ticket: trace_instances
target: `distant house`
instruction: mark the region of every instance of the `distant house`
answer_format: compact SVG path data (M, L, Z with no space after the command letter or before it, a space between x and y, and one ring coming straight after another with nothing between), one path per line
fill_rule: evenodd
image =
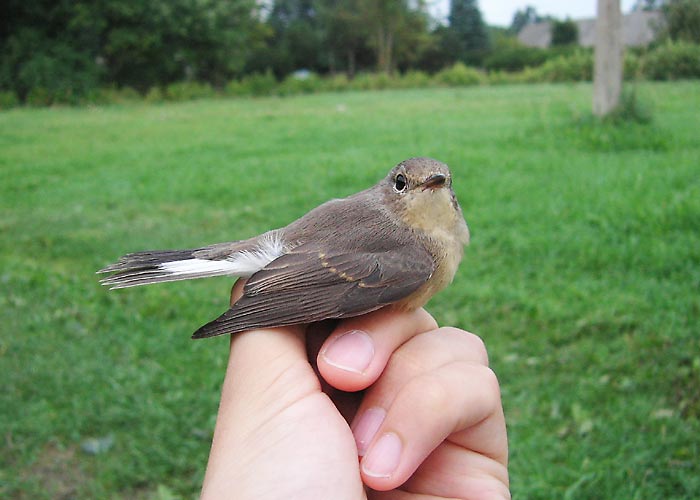
M663 21L663 15L657 11L634 11L628 14L623 15L622 26L624 45L631 47L647 45L655 39L658 29ZM551 21L545 21L526 25L518 34L518 40L526 46L539 47L549 47L551 40ZM586 47L592 47L595 42L595 18L573 21L578 25L579 45Z

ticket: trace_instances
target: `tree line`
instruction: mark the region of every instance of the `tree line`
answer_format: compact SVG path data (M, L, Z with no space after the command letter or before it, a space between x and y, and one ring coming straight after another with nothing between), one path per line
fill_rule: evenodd
M424 0L277 0L259 3L254 0L5 0L0 23L0 89L14 91L22 101L32 89L43 88L51 92L80 94L97 86L131 87L141 91L179 81L199 81L221 88L228 80L271 70L279 79L300 68L322 74L344 72L351 77L359 71L373 70L390 73L414 67L434 72L456 60L478 62L489 46L488 33L475 0L453 0L448 24L444 26L431 19Z
M33 92L42 92L60 102L69 102L99 87L132 88L142 93L178 82L199 82L220 89L230 81L270 71L278 80L302 68L317 74L345 74L351 80L357 73L370 71L390 75L415 70L433 74L458 62L486 69L501 56L517 56L511 70L545 61L543 54L519 48L514 36L524 25L544 19L530 6L515 13L510 29L489 27L484 22L476 0L452 0L447 20L431 19L426 0L275 0L262 2L254 0L4 0L0 17L0 92L10 92L23 102ZM697 36L699 0L639 0L640 8L661 7L667 10L667 18L680 26L680 32ZM576 43L575 24L567 20L554 22L554 42L563 45Z

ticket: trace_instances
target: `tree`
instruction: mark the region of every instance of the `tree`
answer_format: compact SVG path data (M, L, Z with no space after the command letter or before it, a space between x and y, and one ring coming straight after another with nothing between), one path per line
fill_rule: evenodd
M578 25L573 21L569 19L563 21L555 20L551 22L551 46L559 46L574 45L578 43Z
M255 0L112 0L108 2L84 0L9 0L0 19L0 88L14 90L21 99L37 93L45 96L45 101L61 100L71 102L101 84L131 86L144 91L154 85L166 85L177 80L194 79L219 85L242 71L248 51Z
M319 0L318 4L323 34L323 39L328 55L331 71L335 70L338 62L343 61L348 77L353 78L357 70L358 58L359 54L367 51L369 32L359 9L361 0Z
M594 79L593 112L596 116L606 116L619 106L622 85L623 65L623 49L621 31L621 23L620 0L598 0L597 7Z
M531 6L526 6L523 10L518 9L515 13L509 28L510 33L517 35L525 26L539 22L541 18L537 13L535 8Z
M377 69L388 74L392 73L397 68L396 47L401 45L403 55L417 44L417 35L426 30L427 24L423 22L425 6L423 1L395 0L359 0L358 6L361 14L363 24L367 27L369 35L368 42L375 54Z
M484 23L476 0L452 0L449 18L449 25L456 44L458 59L471 64L479 64L490 46L488 34Z
M700 43L700 1L696 0L669 0L663 4L662 8L666 21L666 28L669 37L673 40L679 40L694 43Z
M270 69L280 78L298 69L310 69L318 72L323 67L322 31L317 6L315 0L275 0L272 4L266 23L271 32L265 47L255 52L254 57L249 60L248 70L258 72Z

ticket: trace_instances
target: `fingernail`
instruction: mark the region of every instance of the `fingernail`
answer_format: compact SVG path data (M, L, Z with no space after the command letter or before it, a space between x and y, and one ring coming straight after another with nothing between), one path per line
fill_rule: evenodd
M394 433L387 433L382 436L376 441L362 461L362 469L365 474L374 477L388 478L393 474L399 465L402 449L402 444L400 438Z
M328 363L341 369L353 372L362 373L368 367L372 360L374 355L374 349L372 340L366 332L358 330L352 330L334 339L330 345L324 351L323 356Z
M366 409L359 419L355 421L352 430L355 439L358 452L358 456L364 456L368 447L385 418L386 412L384 409L377 407Z

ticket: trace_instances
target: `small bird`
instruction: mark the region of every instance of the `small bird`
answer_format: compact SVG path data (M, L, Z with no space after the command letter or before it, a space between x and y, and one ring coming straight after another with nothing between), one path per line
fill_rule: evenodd
M431 158L411 158L396 165L382 181L370 188L343 199L333 199L319 206L288 225L245 240L216 244L188 250L147 251L127 254L97 273L113 273L100 283L115 289L155 283L227 275L246 278L242 296L221 316L198 329L191 337L202 338L260 328L277 327L361 315L388 305L405 310L417 309L452 281L469 240L469 231L453 189L451 174L447 165Z

